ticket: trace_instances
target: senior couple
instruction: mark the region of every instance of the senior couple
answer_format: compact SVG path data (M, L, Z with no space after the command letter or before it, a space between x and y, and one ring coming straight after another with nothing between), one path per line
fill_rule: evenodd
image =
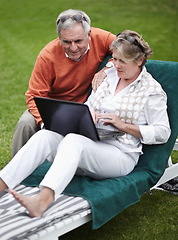
M145 64L152 51L148 44L137 32L126 30L116 36L106 31L95 28L90 28L90 18L82 11L70 9L60 14L57 19L56 24L59 37L48 44L39 54L33 70L26 95L28 110L23 114L16 127L13 142L13 158L0 172L0 192L9 187L9 192L27 209L31 217L42 216L47 208L66 187L75 175L88 176L97 180L122 176L129 174L137 164L142 151L142 143L149 144L158 144L165 143L171 134L167 112L167 96L160 85L146 70ZM44 129L40 130L43 125L41 118L33 100L34 95L78 102L83 102L88 105L97 128L101 127L109 131L114 130L118 131L118 135L111 136L100 141L94 141L83 136L71 133L65 136ZM40 193L31 198L11 190L34 171L39 165L43 163L46 159L52 163L51 167L40 184ZM112 53L112 60L100 73L95 74L105 55ZM92 78L93 80L93 90L86 102L85 101Z

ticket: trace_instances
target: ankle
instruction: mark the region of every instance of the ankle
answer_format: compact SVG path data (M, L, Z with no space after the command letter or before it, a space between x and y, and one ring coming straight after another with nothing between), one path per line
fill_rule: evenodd
M54 201L54 191L52 189L45 187L44 186L38 196L41 201L44 204L48 206Z
M1 192L8 188L8 187L2 179L0 177L0 192Z

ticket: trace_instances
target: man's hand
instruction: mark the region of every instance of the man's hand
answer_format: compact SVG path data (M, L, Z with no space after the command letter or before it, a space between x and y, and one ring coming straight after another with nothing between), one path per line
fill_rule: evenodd
M95 75L92 81L92 87L94 91L94 93L103 81L106 76L106 72L105 74L104 69L102 69L102 70L95 74Z

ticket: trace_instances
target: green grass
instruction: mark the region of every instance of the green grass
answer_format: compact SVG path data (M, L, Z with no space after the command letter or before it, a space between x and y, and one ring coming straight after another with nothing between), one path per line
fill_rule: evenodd
M142 196L140 202L131 206L122 212L103 226L97 230L91 231L92 224L91 222L61 237L60 240L82 239L93 240L157 240L177 240L176 231L177 220L175 214L176 205L177 201L177 196L166 194L163 192L156 192L154 189L152 197L146 193ZM175 204L173 209L172 204Z
M0 169L11 159L11 145L14 128L20 116L26 108L25 97L25 93L27 89L30 76L37 56L39 52L48 42L57 37L55 23L57 17L60 12L69 8L78 8L87 12L91 18L93 27L99 27L117 34L125 29L129 29L134 30L142 34L143 38L152 46L154 53L152 59L178 61L178 29L177 25L178 7L178 0L126 0L77 0L73 1L69 0L7 0L1 0L0 3L0 103ZM171 194L167 194L154 191L153 197L147 194L143 195L140 202L130 207L96 231L92 231L90 223L60 238L63 239L100 239L104 240L145 239L149 240L164 239L177 240L176 227L177 220L175 215L176 209L177 198ZM175 152L172 154L174 163L178 161L178 156Z

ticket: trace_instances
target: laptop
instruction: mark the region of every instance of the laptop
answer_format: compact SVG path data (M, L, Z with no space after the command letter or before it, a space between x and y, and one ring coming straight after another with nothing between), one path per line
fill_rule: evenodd
M82 103L71 102L67 101L51 99L47 98L39 97L34 97L34 100L36 104L42 119L44 123L45 129L53 131L58 133L64 136L68 134L69 133L74 133L82 135L87 137L95 141L96 141L100 140L99 136L91 115L88 106Z

